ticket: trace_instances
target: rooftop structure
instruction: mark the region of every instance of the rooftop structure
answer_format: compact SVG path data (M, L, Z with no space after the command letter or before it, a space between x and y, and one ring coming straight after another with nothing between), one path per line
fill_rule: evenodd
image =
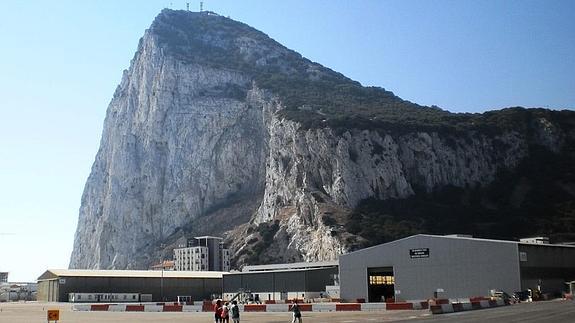
M280 264L256 265L251 265L242 267L242 272L255 272L268 271L287 270L310 269L323 268L327 268L331 267L338 266L338 261L337 260L333 261L309 262L286 263Z

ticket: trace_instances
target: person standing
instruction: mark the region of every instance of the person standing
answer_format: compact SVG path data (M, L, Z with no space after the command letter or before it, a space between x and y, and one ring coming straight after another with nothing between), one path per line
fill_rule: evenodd
M296 299L294 299L291 306L291 311L293 312L293 316L292 323L296 323L296 319L297 319L299 323L302 323L302 318L300 309Z
M230 308L232 321L234 323L239 323L240 321L240 312L238 304L237 306L237 301L233 300L232 303L231 310Z
M224 323L229 323L229 304L230 303L226 302L225 303L222 307L221 318L222 318L221 322Z
M214 307L214 323L221 323L222 321L222 307L221 300L218 299L215 304Z

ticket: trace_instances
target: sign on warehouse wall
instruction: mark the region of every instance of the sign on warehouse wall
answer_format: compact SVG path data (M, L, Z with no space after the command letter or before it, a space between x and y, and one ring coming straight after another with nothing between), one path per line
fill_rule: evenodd
M429 256L429 248L418 248L414 249L410 249L409 255L410 253L410 258L428 258Z

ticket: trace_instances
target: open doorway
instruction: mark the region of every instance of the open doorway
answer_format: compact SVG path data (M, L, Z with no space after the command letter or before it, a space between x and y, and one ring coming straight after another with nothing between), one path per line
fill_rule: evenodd
M369 302L384 302L390 300L394 298L394 278L393 267L379 267L377 268L368 268L368 296Z

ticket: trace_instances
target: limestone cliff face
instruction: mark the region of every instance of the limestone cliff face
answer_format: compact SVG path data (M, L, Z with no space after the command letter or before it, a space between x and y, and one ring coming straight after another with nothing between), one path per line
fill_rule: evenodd
M294 79L312 84L338 81L339 88L363 89L351 80L305 59L245 25L220 17L165 10L141 39L136 55L118 87L108 108L100 147L84 190L70 268L145 268L168 254L178 239L193 234L224 233L238 263L263 262L329 260L348 250L355 237L344 229L348 216L362 201L371 198L379 200L400 199L447 186L480 187L493 182L500 170L513 169L528 156L533 145L542 146L553 152L560 152L575 139L575 131L568 131L553 118L540 117L521 122L522 127L508 127L495 132L486 132L480 129L454 133L431 128L395 130L370 126L333 126L325 109L309 107L305 98L293 98L306 89L289 91ZM429 115L450 118L451 114L407 103L382 90L375 90L391 108L389 115L405 109L405 114L424 112ZM307 118L325 122L325 126L309 126Z
M226 203L230 198L261 193L264 184L267 137L265 122L273 104L263 100L262 95L244 75L231 71L184 63L164 53L155 35L148 31L141 41L136 55L116 91L108 109L100 147L83 195L77 232L70 264L70 268L146 268L149 263L159 259L150 259L153 250L172 234L193 219ZM228 93L231 87L235 93Z

